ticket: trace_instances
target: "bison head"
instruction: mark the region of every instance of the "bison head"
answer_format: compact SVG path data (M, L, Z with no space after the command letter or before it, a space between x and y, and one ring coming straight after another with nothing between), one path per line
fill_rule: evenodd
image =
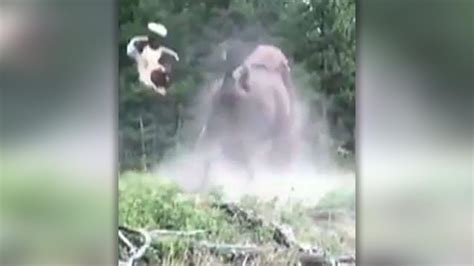
M281 80L290 91L293 86L291 81L289 64L287 58L277 47L269 45L259 45L237 41L233 41L232 43L227 45L227 49L222 54L225 72L222 87L224 89L235 88L240 89L246 92L250 92L249 76L256 71L262 71L267 72L270 74L276 74L281 77Z
M222 70L224 71L224 76L221 88L225 91L231 91L232 89L236 89L240 91L249 92L250 88L248 85L249 71L248 67L243 64L246 58L250 55L257 45L256 43L246 42L238 40L231 40L224 42L221 46L222 50L221 57L223 64Z

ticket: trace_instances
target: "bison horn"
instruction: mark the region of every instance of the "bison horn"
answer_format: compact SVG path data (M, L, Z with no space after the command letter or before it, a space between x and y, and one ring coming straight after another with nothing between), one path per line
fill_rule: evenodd
M247 92L249 92L250 89L248 84L249 70L247 66L244 65L239 67L234 71L233 76L233 77L243 89Z

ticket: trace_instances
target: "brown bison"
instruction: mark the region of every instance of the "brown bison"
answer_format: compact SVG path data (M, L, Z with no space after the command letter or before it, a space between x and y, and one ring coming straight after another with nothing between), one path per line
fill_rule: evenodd
M295 89L291 81L290 70L287 58L279 48L271 45L258 45L249 51L242 51L241 47L230 48L225 55L227 67L221 86L212 94L211 109L198 140L198 147L209 148L213 151L218 150L227 158L244 166L251 178L254 172L252 161L258 154L263 154L267 161L276 165L281 165L290 161L293 146L295 111ZM206 158L205 174L206 180L214 157L212 155Z

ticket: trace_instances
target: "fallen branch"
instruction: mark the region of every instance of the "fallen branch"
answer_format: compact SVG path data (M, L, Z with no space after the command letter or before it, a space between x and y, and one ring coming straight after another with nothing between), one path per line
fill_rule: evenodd
M125 236L119 229L118 233L119 239L129 248L129 252L133 253L136 252L137 248L133 245L129 239L125 237Z
M306 246L298 242L291 227L274 222L267 223L262 217L251 211L247 211L232 203L215 204L214 206L224 211L230 216L237 219L251 227L264 227L268 228L274 232L273 239L278 246L284 250L293 250L297 252L297 257L301 264L305 266L337 266L345 264L355 265L355 256L344 256L337 258L331 258L323 248L311 246ZM269 250L253 245L244 245L222 244L211 243L204 241L190 241L191 249L198 250L205 250L210 253L219 256L224 256L234 258L244 258L244 262L263 254L267 254ZM157 242L163 241L167 237L183 238L184 237L195 237L207 233L207 230L178 231L168 230L152 230L149 232L142 230L135 230L121 227L123 231L138 232L145 238L145 243L137 252L132 252L134 245L119 232L119 236L123 242L127 245L132 255L129 259L126 265L131 266L135 260L140 259L152 241Z
M189 237L206 234L208 232L205 230L199 230L185 231L165 230L153 230L149 232L152 237L152 238L165 237L173 236L176 237Z
M355 255L343 255L345 256L341 256L336 259L336 265L338 266L344 264L352 265L356 265L356 259Z
M270 229L274 232L273 239L277 244L286 248L295 248L301 251L308 251L308 248L304 248L301 244L298 243L291 227L281 224L274 222L266 223L262 217L257 215L252 211L245 210L233 203L224 203L220 204L216 204L215 207L222 209L228 214L233 217L236 217L253 226L266 227ZM315 249L320 250L319 248L310 248L311 250Z
M347 256L336 258L337 259L330 258L325 250L319 247L308 246L298 243L291 227L274 222L266 223L263 218L253 213L255 212L245 210L233 203L223 203L221 204L216 204L215 207L222 209L228 214L233 217L240 219L253 226L258 226L270 228L274 232L273 239L279 245L289 249L296 249L299 253L299 259L302 265L340 265L341 263L350 264L355 264L355 256Z
M258 247L254 245L242 245L224 244L220 244L210 243L203 241L197 242L194 246L199 249L205 249L214 254L219 255L257 255L262 253L263 249Z
M235 259L240 258L244 263L257 257L269 253L276 248L263 247L252 245L240 245L221 243L210 243L206 241L194 241L189 243L194 251L203 250L213 255ZM159 242L163 240L161 236L190 237L199 235L206 232L205 230L182 231L160 230L154 230L147 232L144 230L136 230L122 227L122 230L139 234L144 237L144 243L136 252L132 251L135 246L127 239L123 233L119 231L120 240L128 246L131 254L127 261L119 261L119 266L133 266L134 262L142 258L147 249L152 242ZM335 259L328 256L324 250L312 247L305 247L294 243L294 248L284 248L283 250L297 249L297 258L300 262L302 266L328 266L355 265L355 257L350 255L342 256ZM280 229L282 233L285 230Z
M119 235L119 239L123 241L129 248L129 253L131 254L128 259L127 261L123 261L119 260L118 266L133 266L135 261L136 261L142 258L146 251L150 246L152 240L150 234L146 231L142 229L137 229L137 230L121 227L119 227ZM120 231L121 229L123 230L124 229L129 232L134 232L140 234L143 238L143 243L141 247L137 249L125 235Z

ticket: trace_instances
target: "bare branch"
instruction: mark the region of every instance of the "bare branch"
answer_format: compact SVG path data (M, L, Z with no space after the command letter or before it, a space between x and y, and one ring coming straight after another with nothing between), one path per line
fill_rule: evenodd
M166 239L173 238L179 238L194 237L206 234L208 232L205 230L201 230L183 231L163 230L153 230L149 232L149 233L152 239L152 241L157 242L162 241Z
M355 256L351 255L343 256L336 258L330 257L324 249L316 246L309 246L301 244L297 241L295 236L291 227L274 222L266 223L264 219L253 212L245 210L232 203L225 203L223 204L216 204L215 207L222 209L229 215L238 219L251 226L258 227L267 227L274 231L274 241L285 250L292 250L297 252L297 257L302 265L332 266L351 265L355 265ZM211 253L218 256L229 256L242 259L243 266L254 258L261 255L271 252L268 247L252 245L241 245L217 243L211 243L204 241L193 241L190 246L195 249L206 250ZM178 238L199 236L207 233L207 230L178 231L157 229L149 232L142 230L138 231L122 227L122 230L127 230L130 232L139 232L145 239L145 244L136 252L131 257L128 262L129 263L141 258L148 247L151 241L158 242L162 241L167 237L174 237ZM121 240L129 246L133 246L133 244L128 244L125 240ZM275 245L270 249L275 250ZM131 266L130 263L125 265Z
M150 235L146 230L142 229L135 230L133 229L126 228L121 226L120 228L119 226L119 238L130 248L130 252L131 254L127 261L123 261L119 260L119 266L133 266L134 262L142 258L146 251L149 247L151 244L152 239L151 239ZM140 234L143 238L143 245L139 248L137 249L125 236L120 230L123 230Z
M129 261L133 261L132 262L141 258L144 254L151 244L151 238L148 232L142 229L140 229L138 230L143 237L144 239L144 244L139 248L137 252L136 252L130 257ZM130 265L132 265L131 263Z
M126 244L129 249L130 254L131 253L135 253L137 249L131 242L130 240L126 238L124 234L119 230L118 233L119 238L122 242Z

